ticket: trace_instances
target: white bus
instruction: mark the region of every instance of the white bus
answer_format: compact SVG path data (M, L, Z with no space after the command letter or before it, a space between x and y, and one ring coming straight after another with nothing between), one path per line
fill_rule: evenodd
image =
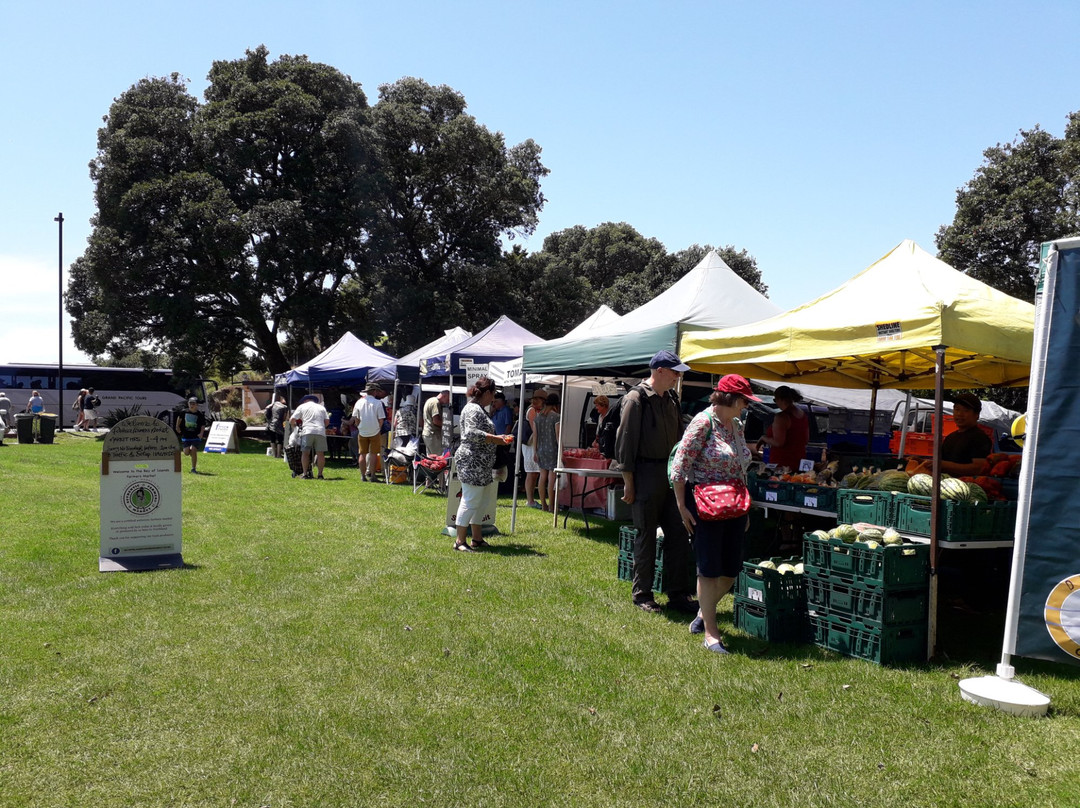
M165 369L147 370L80 365L64 366L63 385L58 383L59 369L56 365L24 364L2 364L0 368L0 387L12 402L12 412L21 412L26 407L32 392L36 389L44 401L44 411L59 414L61 427L74 426L77 414L72 408L82 388L93 388L96 396L102 400L98 410L99 424L114 411L125 410L129 414L138 406L138 414L154 417L172 423L173 413L184 406L187 398L194 396L200 401L200 409L211 419L220 414L211 410L206 388L207 382L217 388L216 382L202 379L182 378ZM64 391L62 406L60 400L60 389Z

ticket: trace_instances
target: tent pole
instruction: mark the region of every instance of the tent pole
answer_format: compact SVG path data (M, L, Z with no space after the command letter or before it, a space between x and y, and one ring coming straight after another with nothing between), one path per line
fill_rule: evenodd
M561 387L560 402L560 409L558 429L557 454L556 468L562 466L563 446L563 430L565 411L567 380L566 374L564 373ZM553 521L553 527L557 527L559 510L558 502L559 492L559 475L553 472L555 481L555 492L552 503ZM582 507L584 510L584 502L582 502Z
M523 407L525 399L525 374L522 367L519 397L519 411L515 452L514 477L510 534L513 534L516 526L517 497L522 455L523 420L527 414Z
M876 406L877 397L879 386L879 382L876 377L871 388L871 394L867 441L867 454L868 458L873 455L873 442L875 426Z
M909 389L906 393L902 420L900 440L898 450L898 457L903 457L906 447L906 441L908 421L912 397Z
M945 346L935 346L935 404L933 426L932 484L930 526L930 582L928 618L927 658L933 658L936 652L938 605L938 574L939 562L938 531L941 502L939 494L941 477L941 467L940 444L941 444L944 384Z

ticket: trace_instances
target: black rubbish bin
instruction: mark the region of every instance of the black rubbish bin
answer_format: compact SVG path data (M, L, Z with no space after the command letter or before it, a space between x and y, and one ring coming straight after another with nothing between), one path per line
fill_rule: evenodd
M39 415L40 424L38 438L38 442L44 444L51 444L53 443L57 422L57 415L49 413L43 413Z
M33 429L33 422L35 415L28 413L16 413L16 424L18 443L23 444L29 444L34 442Z

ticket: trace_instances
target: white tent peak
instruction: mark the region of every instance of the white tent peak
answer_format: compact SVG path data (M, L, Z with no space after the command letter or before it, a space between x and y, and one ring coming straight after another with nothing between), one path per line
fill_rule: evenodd
M780 313L780 308L755 289L729 267L715 250L710 250L697 265L665 291L622 317L613 327L619 331L632 331L674 322L695 328L722 328L754 322Z
M606 305L601 304L598 309L567 333L564 337L572 337L585 336L596 331L601 331L617 325L622 316Z

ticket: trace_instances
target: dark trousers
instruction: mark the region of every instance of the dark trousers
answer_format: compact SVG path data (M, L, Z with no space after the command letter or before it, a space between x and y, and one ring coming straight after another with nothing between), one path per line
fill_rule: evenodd
M683 596L695 593L696 586L690 561L692 550L691 540L682 523L675 497L666 475L666 462L645 462L636 464L634 476L635 499L631 506L634 525L637 531L634 550L633 600L639 602L652 599L655 564L657 527L662 528L664 536L664 589L669 596Z

